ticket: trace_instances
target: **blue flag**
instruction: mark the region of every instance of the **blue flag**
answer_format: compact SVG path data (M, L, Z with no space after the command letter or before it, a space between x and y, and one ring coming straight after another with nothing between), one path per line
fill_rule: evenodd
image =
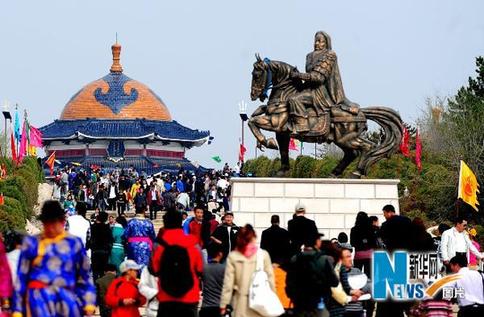
M19 117L18 110L16 110L15 115L14 129L15 139L19 142L21 138L21 132L20 121Z

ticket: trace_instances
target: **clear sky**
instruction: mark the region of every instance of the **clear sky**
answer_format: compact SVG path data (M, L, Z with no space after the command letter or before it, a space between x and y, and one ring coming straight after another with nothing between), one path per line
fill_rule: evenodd
M272 59L285 61L304 69L305 55L312 49L314 32L325 29L332 37L333 50L337 53L344 86L348 97L362 106L385 105L398 110L405 121L414 122L423 108L426 97L452 95L474 75L475 57L484 54L484 1L421 0L287 1L280 0L208 1L124 1L120 0L46 1L0 1L0 101L7 99L27 110L33 125L42 126L58 118L65 104L82 86L107 74L111 63L110 46L114 43L116 31L123 48L121 59L125 74L148 85L164 100L174 119L189 127L210 131L215 138L214 143L188 151L188 158L211 167L219 167L226 161L233 165L236 161L240 137L239 100L247 100L249 113L259 105L249 99L251 73L255 51ZM254 139L247 128L246 137L249 158L254 156ZM217 164L209 158L219 154L224 162Z

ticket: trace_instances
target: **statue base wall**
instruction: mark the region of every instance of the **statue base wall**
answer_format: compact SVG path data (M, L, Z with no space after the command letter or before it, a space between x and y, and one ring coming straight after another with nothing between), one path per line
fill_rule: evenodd
M397 184L401 181L397 179L320 179L310 178L306 179L288 178L231 178L232 192L231 209L234 213L234 221L239 227L248 223L252 224L258 233L259 238L262 231L270 226L271 215L278 214L281 220L281 227L287 228L287 222L293 217L295 205L300 202L306 206L306 217L315 220L317 226L327 239L337 237L338 233L344 231L349 235L350 229L354 226L356 215L359 211L364 211L371 215L379 216L380 224L384 221L382 207L387 204L394 205L398 214L399 208Z

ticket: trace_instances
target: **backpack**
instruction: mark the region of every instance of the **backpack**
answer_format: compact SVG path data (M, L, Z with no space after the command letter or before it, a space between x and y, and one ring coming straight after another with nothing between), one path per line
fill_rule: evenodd
M326 297L329 293L330 289L327 279L322 271L321 265L318 263L320 258L324 254L318 253L311 254L299 253L292 260L288 267L286 279L286 292L289 298L297 305L314 302L318 303L322 297Z
M160 244L164 247L163 253L161 258L158 276L160 281L160 286L168 295L175 297L180 297L186 294L190 290L191 290L194 284L191 268L189 255L187 249L178 245L169 245L163 239L159 239Z

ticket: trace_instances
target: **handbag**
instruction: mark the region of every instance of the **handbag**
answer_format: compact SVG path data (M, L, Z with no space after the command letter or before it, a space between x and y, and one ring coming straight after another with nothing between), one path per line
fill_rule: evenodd
M263 269L264 260L263 256L263 252L260 248L256 254L256 270L253 275L249 291L249 307L261 315L267 317L276 317L282 315L285 311L279 299L270 286L267 273Z

